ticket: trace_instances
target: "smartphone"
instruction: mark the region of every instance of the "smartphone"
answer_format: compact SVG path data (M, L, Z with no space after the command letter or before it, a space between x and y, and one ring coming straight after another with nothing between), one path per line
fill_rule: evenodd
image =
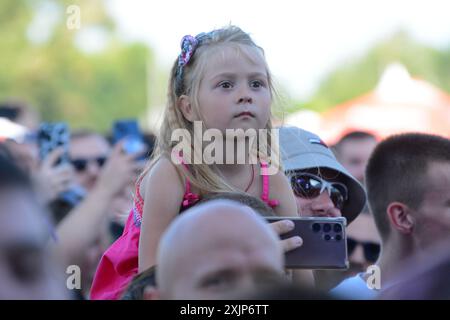
M44 160L48 155L50 153L58 147L62 147L64 151L62 155L55 165L56 166L62 163L66 163L70 162L69 155L69 146L70 136L69 129L67 124L62 122L57 122L53 123L42 123L39 128L37 134L37 140L39 148L39 155L41 160Z
M42 123L39 128L37 134L37 139L40 159L43 160L55 149L61 147L63 148L63 153L60 158L56 162L54 166L56 166L67 163L70 163L69 150L70 134L68 125L63 122L57 122L53 123ZM59 194L53 205L58 208L65 208L61 211L67 212L69 211L81 202L87 192L79 185L73 185L67 190Z
M345 228L346 224L346 217L333 218L325 217L266 217L267 222L273 222L283 220L290 220L294 222L296 228L280 237L284 239L299 235L303 240L303 245L296 249L287 252L285 256L285 267L289 269L348 269L349 265L347 251L347 245Z
M133 119L122 119L114 122L112 132L112 136L113 144L115 144L121 140L125 138L123 147L124 151L129 154L143 153L137 157L136 160L145 160L146 156L144 152L147 148L143 138L143 136L139 128L137 120Z

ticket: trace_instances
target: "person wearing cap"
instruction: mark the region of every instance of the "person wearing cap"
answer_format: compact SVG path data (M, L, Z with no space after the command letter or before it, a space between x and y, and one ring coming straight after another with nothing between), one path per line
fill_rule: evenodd
M333 153L323 141L316 135L308 131L295 127L282 127L279 131L281 160L286 174L289 178L296 199L299 216L345 217L348 225L357 217L364 207L366 202L366 195L363 187L337 160Z
M281 160L286 174L289 178L296 199L298 214L302 216L335 217L345 217L348 225L357 217L364 207L366 202L366 195L363 186L338 162L333 153L323 141L316 135L308 131L295 127L282 127L279 131ZM315 270L314 275L317 288L326 291L337 285L346 278L353 275L345 271L323 271ZM367 265L359 260L353 263L353 255L349 255L350 270L354 270L358 267ZM359 272L366 271L358 269Z

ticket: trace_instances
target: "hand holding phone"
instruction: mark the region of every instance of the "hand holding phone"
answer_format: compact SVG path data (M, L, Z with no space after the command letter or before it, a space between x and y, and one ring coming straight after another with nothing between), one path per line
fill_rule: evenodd
M113 144L115 144L122 140L123 140L123 151L127 154L136 154L137 156L136 160L144 160L146 156L145 152L147 148L137 122L135 119L131 119L127 120L119 120L114 123L113 128L112 136Z
M56 201L58 206L65 206L69 210L77 205L82 200L85 195L85 190L79 186L70 183L71 178L69 170L62 169L63 165L71 165L69 155L69 147L70 135L68 125L62 122L57 122L53 123L42 123L37 134L37 138L39 149L39 154L43 167L41 170L47 169L53 172L47 174L53 175L64 186L59 190L58 198ZM62 170L65 172L56 172ZM51 181L45 181L48 183Z
M302 238L298 235L288 238L285 237L285 234L289 233L294 229L295 225L290 219L287 218L283 220L277 220L269 223L270 225L275 232L282 238L281 242L284 252L288 252L297 248L301 246L303 242Z
M298 236L302 238L303 242L301 246L293 250L286 252L285 267L291 269L348 269L348 264L347 249L345 228L347 220L343 217L336 218L320 217L266 217L267 222L274 222L288 219L292 221L295 225L292 230L280 236L282 240Z
M41 161L42 161L48 157L50 153L51 153L58 148L62 149L62 152L59 158L55 163L55 167L61 163L69 163L69 146L70 136L68 127L66 123L60 122L56 122L54 123L42 123L39 128L37 135L37 139L39 148L39 154Z

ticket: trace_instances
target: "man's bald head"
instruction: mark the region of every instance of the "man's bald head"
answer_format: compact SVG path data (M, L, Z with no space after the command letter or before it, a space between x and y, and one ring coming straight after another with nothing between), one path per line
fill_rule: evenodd
M158 251L158 263L157 280L162 299L194 299L221 298L238 294L253 287L258 284L265 278L274 278L282 274L284 263L284 255L277 235L263 219L250 208L232 201L224 200L215 200L191 208L176 219L170 226L161 239Z

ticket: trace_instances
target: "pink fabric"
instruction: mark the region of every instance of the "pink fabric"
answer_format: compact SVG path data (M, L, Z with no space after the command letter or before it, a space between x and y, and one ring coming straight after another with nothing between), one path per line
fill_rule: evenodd
M136 183L136 198L123 232L122 236L115 241L107 250L103 255L97 269L92 286L90 299L94 300L114 300L119 299L132 279L138 272L138 254L140 231L144 201L139 191L139 188L142 178ZM269 175L267 175L267 164L262 162L263 180L263 189L261 199L274 209L280 202L275 199L269 199ZM186 178L185 191L182 204L182 209L189 207L196 203L199 199L198 195L191 192L191 186L189 180ZM186 168L188 167L183 163Z
M95 275L91 290L91 294L90 298L93 300L114 300L119 299L129 283L138 272L138 250L139 244L140 228L135 225L134 216L130 214L125 227L124 232L121 237L114 242L103 255Z
M138 272L138 254L140 231L140 226L142 218L143 206L143 199L139 191L141 178L136 185L136 197L133 208L131 210L124 229L122 236L115 241L107 250L103 255L97 268L91 289L90 298L93 300L114 300L119 299L129 283Z
M279 200L277 199L269 199L270 189L270 184L268 172L268 164L264 162L261 162L262 171L263 187L261 198L264 202L268 204L271 208L274 208L279 205Z

